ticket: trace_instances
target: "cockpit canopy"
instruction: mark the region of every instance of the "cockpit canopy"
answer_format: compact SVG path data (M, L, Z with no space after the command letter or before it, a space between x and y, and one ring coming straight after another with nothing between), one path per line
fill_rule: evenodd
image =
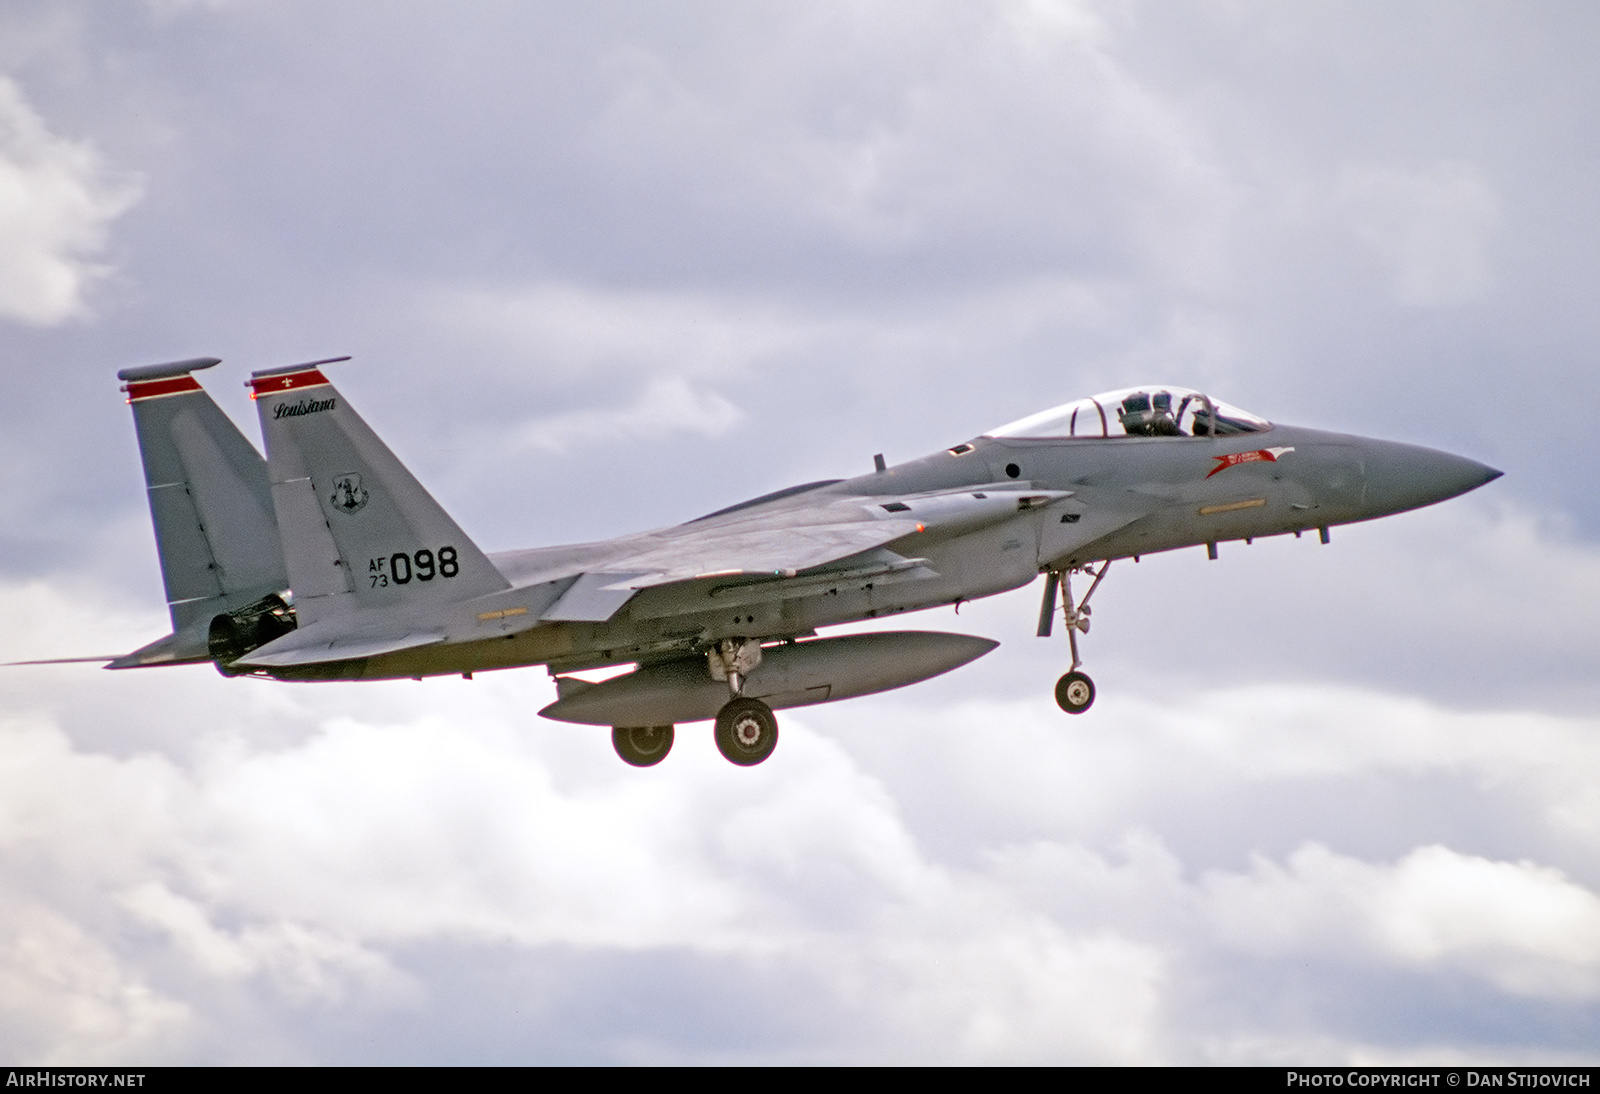
M1014 438L1081 438L1216 436L1260 432L1271 427L1267 421L1194 390L1170 386L1143 386L1116 390L1055 407L989 431L986 436Z

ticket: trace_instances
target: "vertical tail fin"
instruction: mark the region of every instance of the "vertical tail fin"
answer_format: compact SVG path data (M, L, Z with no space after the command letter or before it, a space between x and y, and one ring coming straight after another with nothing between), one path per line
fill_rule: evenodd
M165 588L175 634L200 623L203 646L205 622L288 588L265 461L190 374L220 363L215 357L197 359L125 369L118 373L134 415Z
M509 583L332 386L318 367L348 357L253 373L250 385L262 425L271 489L296 609L302 626L347 609L441 605L509 587Z

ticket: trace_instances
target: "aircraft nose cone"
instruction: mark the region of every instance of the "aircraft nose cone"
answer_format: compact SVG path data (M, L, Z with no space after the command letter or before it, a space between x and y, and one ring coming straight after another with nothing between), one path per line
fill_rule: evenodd
M1379 442L1363 453L1367 483L1367 504L1384 512L1396 512L1428 505L1461 495L1500 477L1502 472L1471 459L1432 449L1409 445Z

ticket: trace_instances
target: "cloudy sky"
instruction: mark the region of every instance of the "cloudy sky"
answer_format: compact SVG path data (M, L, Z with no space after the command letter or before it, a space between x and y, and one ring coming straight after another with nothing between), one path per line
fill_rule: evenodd
M1500 466L1506 478L1445 506L1314 536L1146 558L1112 571L1084 648L1101 693L1092 713L1069 721L1049 699L1065 643L1033 638L1037 588L909 623L999 638L986 660L915 689L783 715L782 747L759 769L735 769L693 725L658 769L625 768L602 731L538 720L553 689L540 668L421 683L299 686L223 679L207 666L111 674L86 665L4 670L0 680L0 1057L17 1062L1593 1062L1600 1033L1600 383L1591 359L1600 340L1600 10L1588 4L1139 2L428 4L0 2L0 657L121 653L167 632L133 431L113 373L128 365L214 354L208 389L256 437L242 381L250 369L351 353L340 387L486 550L590 539L675 522L770 489L917 456L1043 407L1141 380L1193 385L1275 420L1429 444Z

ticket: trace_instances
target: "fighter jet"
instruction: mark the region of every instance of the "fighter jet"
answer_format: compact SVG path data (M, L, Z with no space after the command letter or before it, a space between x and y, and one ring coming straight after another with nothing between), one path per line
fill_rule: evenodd
M629 765L652 766L669 754L677 724L713 719L715 745L735 765L761 764L779 740L775 710L844 699L916 683L975 660L998 645L988 638L923 630L818 636L823 628L988 597L1045 578L1037 634L1048 637L1060 613L1072 663L1054 688L1064 712L1082 715L1096 699L1077 644L1090 627L1090 600L1114 561L1164 551L1270 536L1318 532L1451 499L1501 475L1472 460L1417 446L1272 423L1198 391L1163 384L1127 388L1060 405L901 465L876 457L872 473L793 486L673 526L601 542L485 554L397 459L326 376L331 359L254 372L248 382L265 438L264 460L192 375L221 362L203 358L121 370L141 452L173 633L108 663L114 669L211 662L223 673L303 682L396 679L546 665L559 697L539 713L551 719L611 727L615 750ZM633 668L596 684L574 674L615 665ZM1072 577L1090 583L1075 600Z

